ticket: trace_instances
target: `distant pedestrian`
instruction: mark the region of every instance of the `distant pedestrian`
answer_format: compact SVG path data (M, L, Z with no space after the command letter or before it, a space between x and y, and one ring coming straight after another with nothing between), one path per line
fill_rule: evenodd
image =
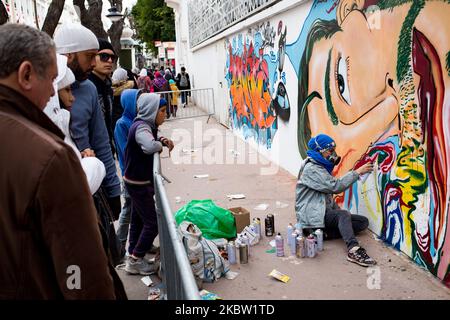
M166 100L168 104L168 108L166 110L167 114L167 118L170 118L171 115L170 110L171 110L170 105L170 95L169 91L171 90L168 81L164 78L160 72L155 72L155 80L153 81L155 92L156 93L161 93L161 97L165 99Z
M179 89L177 87L175 81L171 79L170 81L169 79L170 90L172 91L170 95L170 98L171 100L169 105L171 106L170 114L171 113L173 117L176 117L178 106Z
M168 147L170 152L174 146L172 141L163 137L158 137L158 127L164 122L167 103L156 94L144 93L137 100L138 114L129 131L128 140L125 151L125 171L124 180L132 201L131 211L132 215L131 219L128 254L125 269L127 273L146 275L157 271L159 263L149 264L144 258L145 254L151 249L153 241L158 234L158 226L154 198L153 175L153 154L162 151L163 146Z
M141 91L142 90L147 93L154 92L153 85L152 81L148 75L147 69L143 68L144 69L141 69L138 80L138 87Z
M303 230L310 234L315 229L324 229L324 237L328 239L343 237L347 247L347 260L366 267L376 265L375 261L367 255L365 249L360 246L354 234L365 230L368 226L368 221L366 217L354 214L340 208L331 195L341 193L357 181L359 176L372 171L374 166L370 163L348 173L340 178L335 178L332 174L333 168L339 163L340 158L336 153L336 144L332 138L324 134L319 134L308 142L308 156L303 163L299 173L296 190L296 203L295 208L298 222Z
M186 67L181 67L181 73L178 74L176 78L176 83L179 90L181 90L181 100L183 107L189 106L188 105L188 96L192 95L191 94L190 91L183 91L184 90L189 90L191 89L191 85L189 75L186 71Z

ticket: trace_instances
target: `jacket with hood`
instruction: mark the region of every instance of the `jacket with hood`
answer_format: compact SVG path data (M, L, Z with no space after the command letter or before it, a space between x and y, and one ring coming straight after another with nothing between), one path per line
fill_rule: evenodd
M98 102L96 86L89 80L79 82L75 82L72 86L72 93L76 97L71 111L71 119L70 128L72 136L80 152L88 148L93 149L97 157L102 161L105 166L106 172L106 176L101 184L105 188L108 198L120 196L121 192L120 182L116 172L116 165L111 150L108 133L106 127L102 112Z
M327 210L335 210L340 209L334 200L332 195L337 194L342 192L356 182L359 176L357 172L351 171L340 178L336 178L329 173L326 168L318 163L314 160L308 157L303 163L300 169L296 189L296 200L295 207L297 218L297 222L300 223L301 228L325 228L324 217Z
M134 89L128 89L123 92L120 99L123 109L123 113L121 118L117 122L115 128L114 135L120 168L123 176L125 171L124 164L125 149L127 142L128 138L129 130L136 116L136 106L137 100L138 90Z
M139 112L129 131L128 142L125 151L125 170L124 179L127 183L136 184L153 184L153 153L162 151L162 144L157 137L156 117L159 109L160 98L158 94L144 93L139 98L137 102Z
M96 211L80 162L70 146L63 141L64 136L60 129L35 105L19 93L5 86L0 85L0 144L2 148L0 178L0 251L5 255L0 261L0 299L116 299L113 281L115 271L109 267L98 226ZM67 284L72 282L71 278L76 270L81 271L81 289L70 289Z

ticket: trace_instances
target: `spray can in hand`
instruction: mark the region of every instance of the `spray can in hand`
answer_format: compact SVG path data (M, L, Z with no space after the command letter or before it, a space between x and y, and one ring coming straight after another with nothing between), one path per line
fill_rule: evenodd
M279 257L283 257L284 255L284 242L283 238L279 232L278 234L275 238L276 250L276 255Z

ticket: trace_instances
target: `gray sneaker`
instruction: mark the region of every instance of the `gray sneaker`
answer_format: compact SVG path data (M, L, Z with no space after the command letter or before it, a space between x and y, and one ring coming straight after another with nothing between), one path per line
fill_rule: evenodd
M142 258L138 258L136 259L128 255L125 266L125 270L128 274L132 274L137 275L135 274L146 275L150 275L157 272L159 268L159 263L155 263L151 264L149 262Z

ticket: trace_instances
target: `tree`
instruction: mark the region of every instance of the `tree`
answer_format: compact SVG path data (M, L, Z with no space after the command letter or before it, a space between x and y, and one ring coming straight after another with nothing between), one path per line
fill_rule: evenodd
M0 0L0 26L8 21L8 13L4 4L2 0Z
M48 34L52 37L57 26L64 8L65 0L52 0L46 15L42 29L42 31L46 32Z
M154 45L154 41L158 40L163 41L175 41L175 28L174 13L172 9L168 7L163 0L138 0L131 13L133 18L137 33L137 37L144 42L146 42L148 47L157 55L157 51Z

